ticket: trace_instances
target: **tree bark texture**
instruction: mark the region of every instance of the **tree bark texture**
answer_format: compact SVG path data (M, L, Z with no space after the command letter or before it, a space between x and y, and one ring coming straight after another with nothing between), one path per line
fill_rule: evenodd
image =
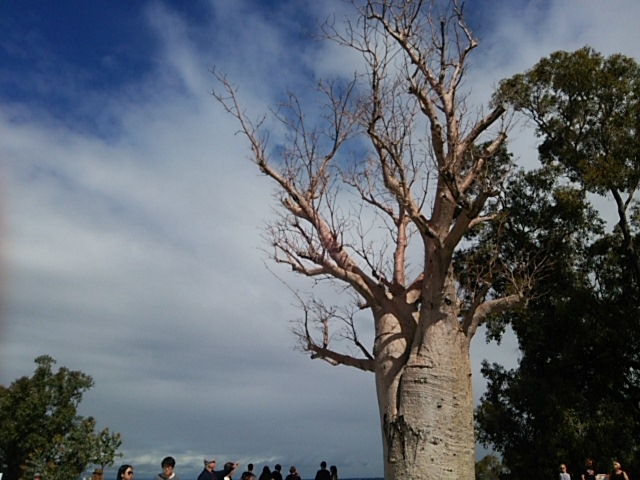
M398 319L391 313L382 316L377 323L380 328L376 343L376 381L383 440L385 479L474 479L475 438L473 424L473 401L470 359L470 339L460 326L455 310L445 302L438 302L436 298L447 298L443 293L452 293L450 288L441 286L431 298L435 301L421 307L419 327L409 337L403 336L401 325L410 324L409 320ZM408 338L413 342L407 346Z

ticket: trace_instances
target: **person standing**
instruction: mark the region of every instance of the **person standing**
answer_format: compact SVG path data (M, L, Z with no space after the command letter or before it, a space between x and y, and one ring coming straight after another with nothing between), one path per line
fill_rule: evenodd
M259 480L271 480L271 471L269 466L265 465L263 468L261 475L259 476Z
M331 480L331 476L329 471L326 469L327 465L325 461L322 461L320 465L321 468L317 472L315 476L315 480Z
M568 473L567 469L566 464L563 463L559 465L560 474L559 472L559 480L571 480L570 474Z
M596 474L593 459L589 458L587 458L585 462L585 467L582 472L581 476L581 480L596 480Z
M609 478L611 479L609 480L629 480L628 476L625 471L622 470L620 462L614 461L612 465L613 467L613 471Z
M274 467L274 469L271 474L271 479L274 480L283 480L282 473L281 475L281 470L282 468L280 464L276 464Z
M338 475L337 468L335 465L331 465L329 471L330 469L330 472L331 480L338 480Z
M158 474L155 478L155 480L179 480L179 477L175 474L174 470L176 462L174 458L170 456L163 458L161 463L162 473Z
M255 474L253 472L254 467L253 463L249 463L247 466L247 470L246 471L242 473L241 478L247 480L254 480L257 478Z
M222 470L214 470L217 463L216 460L211 457L204 459L204 468L196 480L222 480L226 477L230 477L235 471L239 465L239 463L227 462Z
M120 466L117 473L117 479L115 480L132 480L133 478L133 468L131 465L125 464L121 466Z
M232 476L239 465L239 463L230 462L226 462L222 471L223 472L215 472L216 474L221 475L223 480L232 480Z
M300 476L295 466L291 466L289 470L290 473L287 476L285 480L300 480L301 477Z
M216 464L216 460L210 457L204 459L204 468L197 478L197 480L218 480L217 475L214 471Z

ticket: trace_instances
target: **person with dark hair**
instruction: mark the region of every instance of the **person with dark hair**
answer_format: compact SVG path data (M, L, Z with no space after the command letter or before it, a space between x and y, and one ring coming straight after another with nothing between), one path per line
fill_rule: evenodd
M282 473L281 475L281 470L282 468L280 464L276 464L271 474L271 479L274 480L283 480Z
M155 480L179 480L179 477L175 474L174 470L176 462L174 458L170 456L163 458L161 463L162 473L158 474L155 478Z
M285 480L300 480L301 478L295 466L291 466L289 470L290 473L287 476Z
M125 464L121 466L120 466L117 473L117 479L115 480L132 480L133 476L133 468L131 465Z
M559 466L560 473L559 474L559 480L571 480L571 477L567 470L567 468L566 464L562 463Z
M253 472L254 467L253 463L249 463L247 466L247 470L246 471L242 473L241 478L243 480L253 480L257 478L257 477Z
M331 480L338 480L337 466L333 465L329 468L330 472Z
M581 474L581 480L596 480L596 473L593 459L589 458L588 457L585 461L585 466Z
M225 463L223 470L223 477L221 477L225 480L231 480L232 476L236 470L238 468L239 464L238 462L235 463L230 461Z
M271 480L271 471L269 467L265 465L263 468L263 470L258 480Z
M321 468L317 472L315 476L315 480L331 480L331 476L329 471L326 469L327 465L325 461L322 461L320 465Z

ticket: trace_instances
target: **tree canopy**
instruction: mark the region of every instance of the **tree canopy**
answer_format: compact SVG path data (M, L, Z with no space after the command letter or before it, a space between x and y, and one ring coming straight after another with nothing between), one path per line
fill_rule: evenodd
M521 357L518 368L509 371L498 365L483 365L483 374L488 378L488 389L477 412L479 439L502 454L504 462L516 478L531 479L557 474L558 463L567 463L575 475L587 456L595 459L600 473L609 473L612 459L620 459L627 469L638 468L636 460L640 444L640 377L640 297L637 243L638 239L637 192L640 170L638 133L640 70L634 61L619 54L606 58L586 47L575 52L556 52L525 73L503 81L498 97L533 121L540 139L539 153L543 167L528 173L521 198L524 209L511 209L508 225L523 238L537 240L528 247L533 251L546 243L553 257L544 280L535 286L527 308L505 315L493 322L491 333L499 337L502 328L510 322L519 342ZM604 212L596 210L591 203L596 196L613 197L616 225L608 232Z
M4 480L30 479L35 472L41 473L46 480L67 480L77 478L90 464L102 467L112 465L121 444L120 434L110 432L107 428L95 433L96 422L93 417L78 416L77 410L84 393L93 386L93 379L87 374L61 367L57 372L53 372L54 359L45 355L34 359L37 367L32 377L20 377L7 387L0 386L0 463Z

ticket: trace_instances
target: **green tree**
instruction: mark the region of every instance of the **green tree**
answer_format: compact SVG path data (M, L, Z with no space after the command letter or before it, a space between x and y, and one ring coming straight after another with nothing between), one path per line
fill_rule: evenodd
M120 444L120 434L110 434L107 429L95 434L95 418L78 416L77 409L84 393L93 386L93 378L83 373L62 367L56 372L52 371L55 360L48 356L41 356L35 359L37 367L32 377L20 377L8 387L0 386L0 464L4 473L3 478L9 480L31 477L35 471L42 473L48 480L66 480L76 478L91 464L110 465Z
M527 72L502 81L495 98L497 103L510 106L532 121L541 140L538 157L546 165L557 165L569 181L576 183L588 192L601 195L610 194L614 200L618 219L617 230L621 252L626 258L634 272L636 285L640 283L640 255L637 249L637 229L629 221L638 219L638 202L634 198L640 184L640 143L637 138L640 127L640 66L631 58L618 54L606 58L588 47L573 52L559 51L542 60Z
M541 138L539 153L544 168L529 173L519 194L526 209L511 209L507 230L514 244L533 252L547 252L554 255L543 282L534 286L527 309L511 312L492 323L491 334L498 337L507 323L511 324L519 342L521 354L518 369L507 371L498 365L483 365L483 374L488 378L488 389L476 414L480 441L494 446L514 476L524 480L554 475L561 461L578 470L586 456L595 458L600 471L607 471L614 457L633 470L639 448L640 362L640 291L638 287L637 206L633 201L640 176L637 135L640 71L635 61L617 54L605 59L589 48L570 53L560 51L544 59L531 70L503 82L498 97L532 119ZM618 221L612 232L605 232L605 222L588 201L588 194L604 195L608 193L614 198Z
M536 287L526 309L509 314L505 321L510 323L518 339L521 355L518 368L508 371L498 365L483 365L482 373L488 380L488 387L477 413L479 440L499 451L505 464L516 478L526 480L555 474L559 462L565 462L576 471L586 456L593 457L605 472L612 458L619 458L629 469L638 449L640 388L637 376L640 357L639 297L631 286L630 269L616 252L616 247L607 236L595 240L578 230L574 239L566 239L566 249L559 251L543 282ZM556 219L574 225L586 219L567 215ZM550 233L538 230L536 234L546 236Z
M476 463L475 472L475 480L499 480L504 468L499 458L496 455L490 454L484 457Z
M100 467L100 471L104 472L105 467L113 466L115 459L123 455L118 450L122 443L121 435L119 433L111 432L106 428L99 432L95 439L94 452L90 463Z

